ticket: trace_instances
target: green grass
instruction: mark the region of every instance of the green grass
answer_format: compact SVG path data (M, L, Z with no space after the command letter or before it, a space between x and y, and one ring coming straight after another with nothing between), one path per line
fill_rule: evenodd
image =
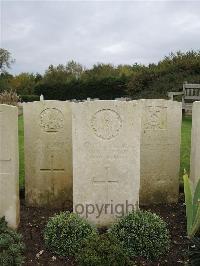
M184 169L189 173L190 167L190 157L191 137L191 131L192 121L191 117L183 117L182 128L182 134L181 153L181 158L180 177L180 181L182 184L182 177ZM20 188L24 188L24 178L25 174L24 169L24 141L23 122L23 115L19 116L19 151L20 165L19 163L20 169L19 173L20 183Z
M21 115L20 114L18 122L19 130L19 180L20 188L23 188L24 186L24 178L25 174L24 167L24 133L23 116Z
M191 140L191 134L192 122L192 118L190 117L183 117L182 128L182 133L181 150L181 163L180 168L181 184L182 182L182 176L184 172L184 168L189 174L190 168L190 158Z

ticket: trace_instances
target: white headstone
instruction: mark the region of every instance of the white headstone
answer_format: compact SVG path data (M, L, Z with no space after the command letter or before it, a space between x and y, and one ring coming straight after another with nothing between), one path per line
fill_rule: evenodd
M148 205L162 203L168 203L177 202L178 198L179 186L180 153L181 131L182 109L181 103L168 100L156 99L154 100L140 100L143 105L142 126L141 149L141 180L140 203L143 205Z
M9 226L13 228L17 228L19 223L19 169L18 146L18 111L17 107L6 105L0 104L0 217L5 216L7 222Z
M192 114L192 134L191 153L191 157L190 170L191 170L190 174L190 178L195 188L195 185L196 187L198 181L200 178L200 101L198 101L193 103Z
M44 99L44 97L41 93L40 97L40 101L43 101Z
M91 101L72 104L73 120L73 203L74 211L82 216L87 218L98 226L105 226L109 225L118 217L120 217L137 207L138 203L140 183L140 145L141 123L141 110L140 105L135 102L111 101L102 101Z
M72 161L71 116L71 102L51 101L42 101L40 102L28 103L24 104L25 150L25 177L26 199L27 204L33 206L45 206L58 208L61 207L66 207L72 200Z

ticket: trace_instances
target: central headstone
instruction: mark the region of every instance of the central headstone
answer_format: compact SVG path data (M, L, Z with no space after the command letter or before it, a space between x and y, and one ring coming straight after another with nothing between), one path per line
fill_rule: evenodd
M24 104L25 145L25 173L26 201L28 205L35 206L42 206L59 208L68 206L72 200L72 160L71 111L70 102L52 101L39 101L41 102L28 103Z
M138 206L139 191L140 183L140 142L141 112L140 105L136 102L108 101L104 101L96 100L77 103L73 103L72 107L73 117L73 197L74 211L99 226L106 226L112 223L118 217L122 216Z
M0 217L4 216L9 226L13 228L17 228L19 221L19 165L18 156L18 111L17 107L0 104Z

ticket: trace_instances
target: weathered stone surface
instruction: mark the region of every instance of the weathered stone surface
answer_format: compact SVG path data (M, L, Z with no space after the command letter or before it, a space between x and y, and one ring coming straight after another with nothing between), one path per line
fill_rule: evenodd
M140 202L142 205L146 205L162 203L170 203L178 201L179 181L180 155L181 127L182 111L182 103L157 99L159 100L140 100L143 106L142 125L141 150L141 181Z
M71 102L51 101L39 101L41 102L28 103L24 104L24 117L25 139L25 177L26 199L26 204L33 206L42 206L59 208L60 207L66 207L72 199L72 159L71 112Z
M191 155L191 160L190 167L191 171L190 174L190 178L192 182L194 187L195 187L197 183L200 178L200 101L198 101L193 103L192 116L192 132Z
M105 226L111 224L115 218L121 216L139 205L138 204L140 181L140 146L141 124L141 110L140 106L137 102L109 101L100 101L90 101L72 104L73 123L73 196L74 212L78 213L82 216L87 218L98 226ZM133 206L126 206L131 203Z
M18 111L17 107L1 104L0 105L0 217L5 216L7 222L9 226L13 228L17 228L19 223L19 169L18 146Z

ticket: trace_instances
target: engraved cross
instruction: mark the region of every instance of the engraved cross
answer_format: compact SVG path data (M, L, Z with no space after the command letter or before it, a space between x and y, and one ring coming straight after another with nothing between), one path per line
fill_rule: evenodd
M106 186L106 199L108 203L109 195L109 185L113 183L118 183L119 181L109 176L109 171L110 167L108 166L106 166L105 169L106 169L106 173L105 178L101 179L94 177L93 178L93 183L105 184Z
M52 177L53 177L54 172L56 171L57 172L64 171L64 168L58 168L54 167L54 155L51 155L51 166L48 168L41 168L40 171L49 172L50 172Z

